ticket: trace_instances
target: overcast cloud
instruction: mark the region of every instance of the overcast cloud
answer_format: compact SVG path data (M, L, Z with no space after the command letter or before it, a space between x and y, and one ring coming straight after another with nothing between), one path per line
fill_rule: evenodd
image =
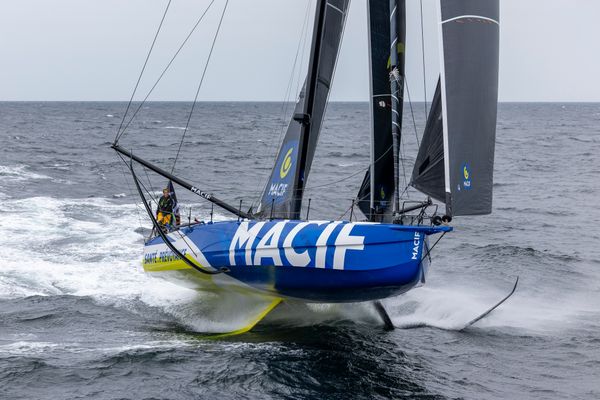
M166 4L166 0L3 0L0 15L0 100L128 100ZM501 38L500 101L600 101L600 23L600 0L501 0ZM200 96L200 100L283 100L288 84L308 0L230 0L222 31ZM366 0L353 0L332 95L333 100L367 101L368 97L368 75L366 20ZM192 100L224 0L216 0L206 19L150 100ZM152 58L140 93L148 89L210 0L173 0L163 31ZM413 100L422 100L424 91L419 18L419 0L408 0L407 76ZM436 0L423 0L427 81L430 99L439 69L438 65ZM314 0L310 8L311 16L314 11Z

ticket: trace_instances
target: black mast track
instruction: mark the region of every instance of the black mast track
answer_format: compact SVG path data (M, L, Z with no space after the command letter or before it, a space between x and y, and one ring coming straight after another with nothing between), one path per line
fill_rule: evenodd
M368 36L369 44L371 147L370 168L365 175L358 194L358 206L363 213L371 222L393 222L394 216L401 212L399 194L403 192L399 187L398 179L400 175L399 165L401 161L404 170L404 161L400 152L405 79L406 0L368 0Z
M318 78L320 57L323 35L327 4L327 0L318 0L315 20L314 31L306 90L306 99L304 103L303 115L294 115L294 119L301 123L301 134L302 140L299 147L299 167L295 179L298 182L297 189L294 194L293 209L292 215L293 219L299 219L301 209L304 186L305 175L304 173L307 160L307 156L309 139L312 122L311 119L313 112Z
M390 78L391 100L391 106L392 112L391 116L393 147L393 163L394 185L394 191L392 201L392 212L395 223L397 219L400 211L399 201L400 194L399 191L400 187L399 182L399 152L401 129L402 122L399 111L400 105L399 99L404 95L399 90L400 71L397 69L399 60L397 48L399 39L398 32L397 13L402 12L404 16L404 10L400 11L396 0L390 0ZM401 6L405 7L403 1Z
M134 154L115 143L111 147L116 151L133 160L160 175L172 181L186 189L241 218L252 218L251 214L246 213L235 207L228 204L209 193L203 191L182 179L141 158L134 155Z

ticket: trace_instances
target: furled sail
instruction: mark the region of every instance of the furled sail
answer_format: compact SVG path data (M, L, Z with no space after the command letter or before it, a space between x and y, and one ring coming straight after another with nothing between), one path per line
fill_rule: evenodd
M499 0L440 0L441 29L441 82L436 97L441 97L441 106L434 101L431 114L415 166L412 183L414 187L446 202L446 212L450 215L467 215L490 214L492 206L493 173L498 91L499 33ZM443 176L440 170L440 146L439 124L438 120L442 123L443 163ZM442 182L444 194L441 199Z
M371 79L370 83L371 95L370 101L371 121L371 168L367 171L358 195L358 205L362 212L372 221L380 221L389 219L394 191L394 168L392 126L392 108L390 92L390 74L391 70L390 53L390 0L368 0L368 17ZM404 88L404 71L406 24L405 0L396 0L396 20L398 41L396 46L398 57L396 68L399 74L398 89L396 95L400 103L398 120L402 120L402 100Z
M268 217L298 219L300 212L303 192L310 169L323 119L332 82L350 0L319 0L317 4L311 54L308 75L295 108L294 114L280 148L270 177L263 191L256 215Z

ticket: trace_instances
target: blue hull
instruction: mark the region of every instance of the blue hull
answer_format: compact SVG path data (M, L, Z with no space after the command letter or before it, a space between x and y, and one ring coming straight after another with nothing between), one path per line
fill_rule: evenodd
M227 290L251 292L278 298L289 298L315 302L357 302L384 298L404 293L424 281L428 264L427 239L429 235L452 230L448 227L408 226L388 224L317 221L229 221L194 225L168 235L178 250L204 268L211 270L227 267L229 272L211 278L190 268L170 251L159 237L148 242L145 248L144 267L146 271L162 275L166 278L200 290Z

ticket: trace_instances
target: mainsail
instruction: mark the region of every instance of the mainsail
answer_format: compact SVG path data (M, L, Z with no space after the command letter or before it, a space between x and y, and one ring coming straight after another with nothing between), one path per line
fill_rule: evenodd
M440 2L441 29L441 78L413 173L412 186L446 203L446 214L451 215L469 215L490 214L492 205L493 174L498 90L499 34L499 0L444 0ZM443 155L440 156L440 143L443 143ZM443 175L440 166L441 162L443 158Z
M394 167L392 125L392 98L390 94L390 74L392 67L390 46L390 17L391 13L389 0L369 0L368 5L370 57L370 84L371 96L370 100L371 120L371 168L367 171L358 195L358 205L362 212L372 221L389 220L395 186L394 181ZM404 78L406 21L405 0L395 0L396 11L394 15L397 29L396 35L397 39L396 48L398 56L396 66L399 78L395 95L399 101L397 120L402 121L402 102L404 87Z
M319 0L317 4L311 54L308 75L296 105L293 116L281 145L270 177L263 191L256 215L295 219L299 219L303 192L309 173L323 119L332 82L350 0Z

